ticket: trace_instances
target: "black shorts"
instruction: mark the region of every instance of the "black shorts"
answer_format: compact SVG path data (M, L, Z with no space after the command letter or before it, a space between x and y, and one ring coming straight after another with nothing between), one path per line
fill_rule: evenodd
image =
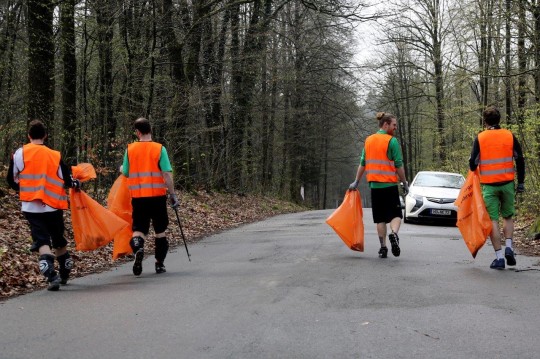
M396 217L403 218L403 217L399 195L398 185L382 188L371 188L372 204L373 223L388 223Z
M158 197L148 197L132 198L132 204L133 210L132 215L133 221L132 230L141 232L148 236L151 220L155 234L163 233L167 228L169 222L167 210L167 196L160 196Z
M37 252L41 246L46 245L55 249L66 247L68 243L64 236L64 228L65 230L63 215L63 210L57 210L52 212L35 213L29 212L22 212L29 223L33 242L30 250L33 252Z

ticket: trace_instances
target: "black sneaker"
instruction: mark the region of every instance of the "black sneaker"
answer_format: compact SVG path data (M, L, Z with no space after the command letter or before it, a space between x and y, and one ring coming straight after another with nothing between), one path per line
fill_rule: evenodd
M61 280L58 274L46 280L48 281L48 286L47 290L52 291L58 291L60 288L60 284Z
M59 269L58 271L60 276L61 282L59 282L63 285L66 285L70 276L70 273L73 267L73 259L69 253L70 252L67 252L63 255L59 256L56 258L59 264Z
M389 239L391 244L391 248L392 254L396 257L400 256L399 238L397 234L396 233L392 233L389 235Z
M516 261L513 250L511 248L507 247L506 246L505 252L505 256L507 264L507 265L511 266L515 266L516 265Z
M133 267L133 274L137 276L141 275L142 271L142 262L144 258L144 250L145 249L141 248L135 253L135 261Z
M166 272L166 269L163 263L156 262L155 265L155 270L157 274L164 273Z
M70 273L70 270L64 269L59 269L60 278L60 282L62 285L66 285L68 281Z
M380 258L387 258L388 248L386 247L381 247L378 253Z
M499 258L501 259L497 259L493 260L493 261L490 266L491 269L496 269L500 270L505 269L505 262L503 258Z

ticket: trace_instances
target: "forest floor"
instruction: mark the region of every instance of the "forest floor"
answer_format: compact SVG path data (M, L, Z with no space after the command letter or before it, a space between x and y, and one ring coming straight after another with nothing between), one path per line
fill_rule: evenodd
M273 198L261 196L228 194L213 192L200 191L196 193L182 193L180 197L181 205L179 212L182 223L182 228L188 244L195 242L205 236L276 215L308 210L308 208ZM36 254L28 252L31 242L30 232L27 223L20 209L20 203L14 191L0 188L0 300L34 291L47 286L39 272ZM74 259L75 267L72 272L72 278L100 272L132 260L132 256L128 256L112 261L112 243L97 250L89 252L74 251L74 241L70 240L69 249ZM540 256L540 240L527 238L527 230L533 221L532 217L519 216L515 226L514 246L518 254L530 256ZM168 232L168 237L171 247L183 246L179 227L173 210L169 209L170 222ZM70 211L65 211L66 237L72 239L73 235L71 224ZM152 241L147 241L146 254L153 254Z

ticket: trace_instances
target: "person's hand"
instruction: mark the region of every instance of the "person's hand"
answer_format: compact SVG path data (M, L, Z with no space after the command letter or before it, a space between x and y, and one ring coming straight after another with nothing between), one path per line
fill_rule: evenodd
M524 183L520 183L517 185L516 192L517 193L522 193L526 190L525 189Z
M172 208L175 209L180 205L178 198L174 193L169 196L169 201Z
M402 182L403 195L405 196L409 193L409 189L408 182L406 181L404 182Z
M81 186L81 182L77 179L72 179L71 184L71 188L77 191L78 190L80 190Z
M354 190L357 189L359 182L359 181L355 179L355 181L354 182L350 184L348 189L350 190Z

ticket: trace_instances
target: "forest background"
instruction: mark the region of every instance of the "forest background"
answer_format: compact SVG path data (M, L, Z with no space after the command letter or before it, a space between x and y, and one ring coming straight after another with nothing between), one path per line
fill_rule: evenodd
M12 152L26 141L27 121L40 117L50 128L48 145L61 151L66 163L91 162L99 173L94 190L106 192L114 180L127 144L135 139L131 123L141 115L150 119L154 127L154 140L164 143L172 160L177 188L188 191L194 189L271 195L316 208L333 208L339 203L356 170L363 139L377 128L374 118L375 111L393 112L399 118L399 136L409 180L420 170L445 170L467 174L467 163L473 139L481 129L481 110L491 103L501 107L503 125L516 133L525 151L527 169L525 206L531 213L538 214L540 134L540 0L392 0L378 6L353 0L5 0L0 3L0 160L5 169Z

